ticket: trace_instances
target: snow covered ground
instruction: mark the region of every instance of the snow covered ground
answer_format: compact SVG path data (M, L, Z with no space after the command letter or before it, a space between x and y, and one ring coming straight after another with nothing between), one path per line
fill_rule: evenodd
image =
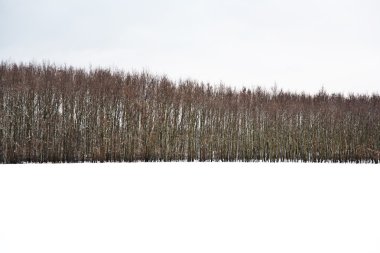
M380 166L372 164L359 165L350 164L258 163L106 163L102 164L54 164L0 165L0 253L31 253L135 252L195 253L206 252L290 252L295 253L380 252Z

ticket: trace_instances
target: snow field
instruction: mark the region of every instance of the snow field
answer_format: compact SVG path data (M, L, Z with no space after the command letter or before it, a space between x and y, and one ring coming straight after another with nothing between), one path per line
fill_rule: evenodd
M354 164L254 163L113 163L0 165L0 253L36 252L40 253L63 252L77 253L82 252L198 252L319 252L380 252L380 166L372 164L358 165Z

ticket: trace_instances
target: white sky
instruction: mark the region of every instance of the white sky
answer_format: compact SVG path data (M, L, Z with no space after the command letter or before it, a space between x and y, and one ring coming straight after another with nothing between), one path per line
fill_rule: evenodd
M277 83L278 87L288 90L315 92L323 85L330 92L378 92L380 85L380 2L376 0L261 0L252 1L236 0L231 1L201 0L184 1L176 0L153 1L149 0L108 1L42 0L29 1L15 0L0 0L0 60L43 62L44 59L55 63L86 67L93 66L115 67L126 70L141 70L146 69L158 74L165 74L173 78L190 78L213 83L223 82L228 85L239 87L261 85L268 88Z

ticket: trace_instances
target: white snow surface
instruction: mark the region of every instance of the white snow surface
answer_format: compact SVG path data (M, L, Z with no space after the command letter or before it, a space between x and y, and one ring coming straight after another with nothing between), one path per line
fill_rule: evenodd
M372 164L358 165L354 164L272 163L176 163L113 163L0 165L0 253L35 253L132 252L198 253L223 252L288 252L295 253L380 252L380 166Z

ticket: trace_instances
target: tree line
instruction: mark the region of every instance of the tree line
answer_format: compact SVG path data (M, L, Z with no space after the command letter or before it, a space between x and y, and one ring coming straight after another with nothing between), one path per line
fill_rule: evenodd
M284 91L275 89L268 91L260 87L236 90L222 85L216 86L191 80L173 81L164 76L157 76L145 72L133 73L107 69L86 70L49 64L15 64L1 61L0 69L0 163L44 162L167 161L247 161L362 162L380 162L380 95L354 94L346 96L339 94L329 94L323 90L314 95Z

